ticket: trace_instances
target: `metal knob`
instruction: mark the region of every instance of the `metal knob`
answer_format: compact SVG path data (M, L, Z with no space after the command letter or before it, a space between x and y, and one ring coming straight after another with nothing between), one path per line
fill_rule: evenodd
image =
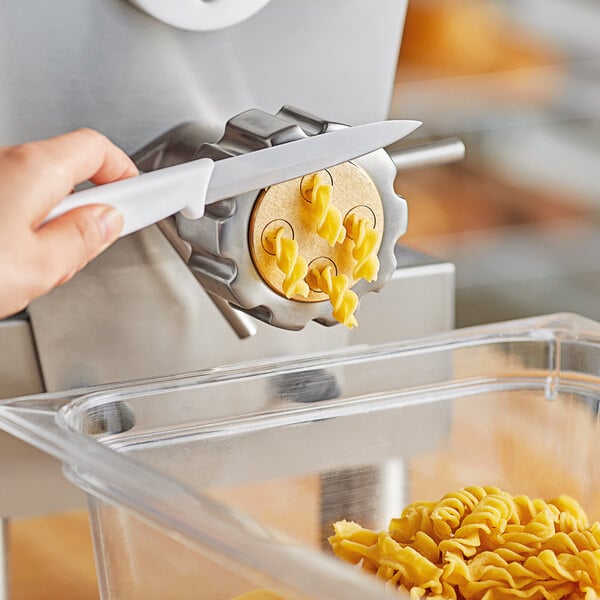
M429 167L439 166L450 163L462 160L465 155L465 146L461 139L455 138L449 138L420 145L391 151L389 153L391 158L395 165L398 172Z

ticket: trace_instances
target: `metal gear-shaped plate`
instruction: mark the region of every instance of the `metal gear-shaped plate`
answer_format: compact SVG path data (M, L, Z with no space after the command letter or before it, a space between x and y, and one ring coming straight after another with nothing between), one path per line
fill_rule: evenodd
M196 277L209 292L220 296L236 307L274 326L294 330L301 329L312 320L328 326L336 324L328 298L318 290L312 289L307 298L286 298L281 289L282 275L262 243L265 231L274 220L286 224L308 262L331 260L336 270L347 274L349 270L348 245L332 249L313 232L308 231L303 215L302 178L231 198L209 206L203 219L191 220L177 215L178 234L192 245L189 265ZM359 297L368 292L381 290L396 268L394 247L398 238L405 232L407 223L407 202L395 194L393 185L397 170L388 154L382 149L325 171L333 183L334 200L345 215L355 210L370 217L379 235L378 251L379 271L377 279L372 282L351 279L350 287ZM346 126L320 119L301 110L285 106L275 116L253 108L228 120L223 137L216 144L203 144L193 158L208 157L216 160L322 133Z

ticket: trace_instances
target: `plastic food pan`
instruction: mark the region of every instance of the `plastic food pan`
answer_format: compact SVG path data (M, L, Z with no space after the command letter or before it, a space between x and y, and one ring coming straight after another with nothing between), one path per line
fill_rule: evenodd
M600 364L600 324L575 316L557 315L451 332L445 335L378 346L355 347L340 352L219 368L184 376L11 400L0 403L0 425L11 433L61 459L68 477L87 492L102 599L230 599L264 588L286 599L354 600L398 598L399 592L337 560L327 547L332 522L344 518L380 529L410 501L435 498L468 485L494 485L509 491L547 499L567 492L577 498L593 519L600 519L599 436Z

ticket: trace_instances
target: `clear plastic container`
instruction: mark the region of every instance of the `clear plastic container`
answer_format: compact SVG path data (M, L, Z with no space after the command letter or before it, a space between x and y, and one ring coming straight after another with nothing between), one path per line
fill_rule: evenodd
M398 593L332 557L326 541L332 522L344 517L380 529L410 501L436 498L467 485L496 485L511 492L549 499L565 492L577 498L593 519L600 519L600 480L598 476L600 376L600 325L577 316L557 315L453 332L442 336L275 362L262 362L108 388L23 398L0 403L0 423L6 430L62 459L68 476L88 493L102 599L195 599L228 600L256 589L270 589L287 599L398 599Z

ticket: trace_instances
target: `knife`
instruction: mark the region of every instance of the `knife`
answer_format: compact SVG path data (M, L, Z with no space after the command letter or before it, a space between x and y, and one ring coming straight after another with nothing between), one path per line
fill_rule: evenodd
M204 158L142 174L136 177L105 184L71 194L52 209L44 221L45 223L75 208L91 204L106 204L118 209L123 217L122 237L181 211L185 217L195 219L202 217L205 205L244 193L260 189L354 159L391 144L406 136L420 126L422 122L410 120L389 120L339 129L216 161Z

